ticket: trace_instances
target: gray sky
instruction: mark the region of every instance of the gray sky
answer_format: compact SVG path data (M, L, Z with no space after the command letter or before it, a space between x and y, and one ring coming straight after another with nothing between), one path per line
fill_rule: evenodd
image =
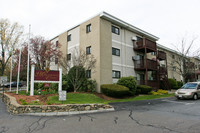
M176 44L180 41L183 36L187 36L188 42L193 36L198 37L194 44L195 48L200 47L200 0L97 0L99 1L93 0L0 0L0 18L7 18L13 22L19 22L22 26L24 24L25 32L29 32L28 31L29 24L31 24L31 32L35 35L39 35L43 36L47 39L50 39L72 27L86 20L103 11L104 11L152 34L160 38L159 43L170 48L175 49L171 44Z

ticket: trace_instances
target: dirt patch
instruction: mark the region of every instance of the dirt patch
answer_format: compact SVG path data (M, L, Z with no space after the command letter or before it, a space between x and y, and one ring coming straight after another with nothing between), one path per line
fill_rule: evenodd
M5 93L16 98L17 102L20 104L22 104L20 100L21 99L25 100L27 103L31 103L35 101L37 101L43 105L47 105L46 102L47 102L47 98L50 96L53 96L57 94L40 95L29 96L23 95L18 95L14 93L8 92Z

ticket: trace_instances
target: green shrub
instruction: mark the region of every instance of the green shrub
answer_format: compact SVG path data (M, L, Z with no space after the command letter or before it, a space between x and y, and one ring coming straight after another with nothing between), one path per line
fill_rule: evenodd
M127 88L127 87L115 84L103 84L105 85L101 85L101 89L102 93L103 93L108 96L115 97L122 97L130 95L129 88Z
M170 85L172 89L177 89L178 88L177 83L178 82L174 79L170 78L168 79L170 84Z
M74 90L73 86L69 79L69 76L66 74L62 76L62 89L68 92L73 92Z
M147 94L152 91L152 87L145 85L139 85L138 84L137 89L141 90L141 94Z
M96 92L96 84L97 86L96 80L93 80L87 79L83 84L79 90L79 91L86 92Z
M53 90L58 91L58 83L51 83L49 89Z
M79 90L77 89L81 89L80 88L87 79L86 77L86 73L85 69L81 66L75 66L71 68L68 73L69 83L70 81L73 86L73 88L75 92Z
M128 88L129 88L130 92L131 90L133 94L134 95L136 91L136 81L134 77L132 76L128 76L130 77L123 77L118 80L117 84L120 85L124 86Z
M178 89L182 87L183 86L183 82L179 81L177 81L177 83Z
M39 83L38 85L38 89L39 89L43 90L44 88L44 83Z
M141 89L137 88L136 89L136 95L142 94L141 93Z
M20 101L22 105L28 105L28 103L23 99L19 99L19 101Z

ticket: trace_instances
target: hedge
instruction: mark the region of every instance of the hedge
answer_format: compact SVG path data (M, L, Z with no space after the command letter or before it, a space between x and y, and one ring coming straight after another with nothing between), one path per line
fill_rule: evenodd
M126 86L128 89L129 87L129 89L132 93L132 95L135 95L136 89L136 79L132 76L128 76L130 77L123 77L118 80L117 84L119 85Z
M178 88L177 81L174 79L170 78L168 79L170 84L170 85L172 89L177 89Z
M129 88L127 88L127 87L115 84L103 84L105 85L101 85L101 89L102 93L103 93L108 96L115 97L122 97L130 95Z
M137 88L137 90L140 90L140 93L143 94L147 94L152 91L152 87L145 85L138 85Z

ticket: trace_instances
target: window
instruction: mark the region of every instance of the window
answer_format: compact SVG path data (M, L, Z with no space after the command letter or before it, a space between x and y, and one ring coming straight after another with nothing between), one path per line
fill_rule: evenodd
M67 36L67 41L71 41L71 34Z
M91 31L91 24L88 24L86 27L86 33L92 32Z
M58 64L58 58L55 58L55 64Z
M120 78L120 71L117 71L113 70L112 73L112 78Z
M172 55L172 59L175 59L175 55Z
M173 71L176 71L176 67L174 65L172 68Z
M56 47L58 47L58 41L56 41Z
M112 48L112 55L120 56L120 49L114 48Z
M67 60L71 60L71 54L67 54Z
M86 78L91 78L91 70L86 70Z
M87 47L86 48L86 54L91 54L91 46Z
M112 33L114 33L118 35L120 34L120 32L119 28L118 28L114 26L112 26Z
M151 52L151 56L152 55L156 56L156 52Z

